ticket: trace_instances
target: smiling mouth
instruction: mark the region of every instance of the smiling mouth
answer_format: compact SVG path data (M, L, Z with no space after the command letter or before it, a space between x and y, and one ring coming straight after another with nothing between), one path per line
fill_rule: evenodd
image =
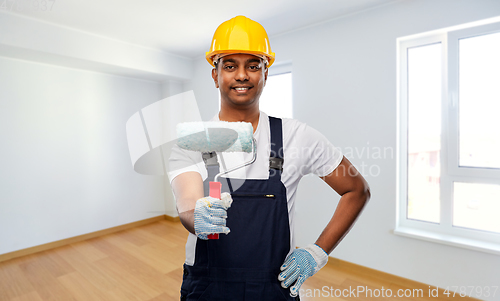
M238 93L245 93L250 89L252 88L250 87L234 87L236 88L232 88Z

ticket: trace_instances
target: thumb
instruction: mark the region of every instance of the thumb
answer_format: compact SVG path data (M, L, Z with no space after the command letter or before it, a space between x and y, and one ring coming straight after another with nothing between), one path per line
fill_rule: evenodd
M229 193L225 192L221 194L221 199L222 203L225 208L226 209L227 209L232 206L231 205L233 201L231 195Z

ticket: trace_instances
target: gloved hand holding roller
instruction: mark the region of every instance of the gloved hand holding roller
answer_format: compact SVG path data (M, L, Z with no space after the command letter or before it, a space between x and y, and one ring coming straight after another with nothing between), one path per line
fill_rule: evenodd
M233 201L229 193L222 193L220 199L212 197L205 197L197 200L194 212L194 226L196 235L201 239L207 240L209 235L221 233L228 234L231 230L226 226L227 210Z
M196 235L201 239L218 239L218 233L228 234L230 230L226 225L227 212L226 211L231 205L232 199L229 193L221 193L221 183L217 181L220 176L253 163L256 158L256 145L253 135L253 128L251 124L246 122L188 122L177 125L177 145L181 148L188 150L207 153L218 152L249 152L253 151L253 156L252 160L234 168L217 174L214 179L209 184L209 196L197 200L194 212L194 225Z

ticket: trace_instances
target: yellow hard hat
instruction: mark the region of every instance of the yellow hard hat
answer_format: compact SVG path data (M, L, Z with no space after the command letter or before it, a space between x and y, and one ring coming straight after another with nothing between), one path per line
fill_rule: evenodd
M271 49L267 33L262 25L244 16L237 16L221 24L217 29L214 34L211 46L210 51L206 52L206 59L215 68L213 60L215 55L220 54L227 54L240 53L253 54L259 56L265 56L268 60L268 68L272 65L275 59L275 53L271 52Z

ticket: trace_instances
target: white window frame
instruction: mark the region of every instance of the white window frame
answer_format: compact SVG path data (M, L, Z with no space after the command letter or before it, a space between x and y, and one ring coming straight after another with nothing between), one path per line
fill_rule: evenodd
M415 37L398 39L398 154L397 213L395 234L496 254L500 254L500 234L453 226L453 182L496 184L500 184L500 169L465 167L459 167L458 140L459 135L458 114L458 67L459 39L500 32L500 23L497 19L495 23L458 29L449 29L422 35ZM442 127L440 161L441 159L440 192L440 220L438 224L429 222L407 219L407 213L408 143L408 59L407 54L409 48L428 45L441 42L442 50L442 95L441 100L442 116Z

